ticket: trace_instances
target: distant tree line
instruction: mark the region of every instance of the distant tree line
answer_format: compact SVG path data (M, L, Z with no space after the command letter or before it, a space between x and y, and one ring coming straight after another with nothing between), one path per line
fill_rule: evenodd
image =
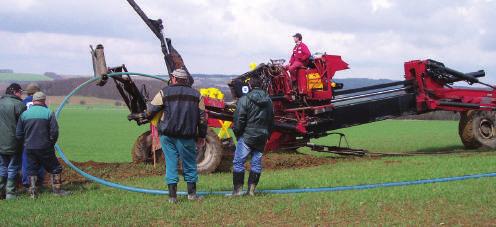
M10 69L0 69L0 73L14 73L14 70Z
M56 73L52 72L45 72L43 75L52 79L53 80L59 80L64 79L64 78Z
M37 82L45 93L50 96L65 96L77 87L89 79L87 78L71 78L60 80L61 79L50 81L43 81ZM106 85L102 87L92 84L78 92L77 96L85 96L116 100L121 101L122 99L114 83L113 79L109 79ZM134 81L140 91L144 91L145 86L148 93L149 99L153 99L153 97L159 90L163 88L166 84L161 82L157 83L157 80L140 80L134 79ZM226 96L226 100L232 100L229 89L222 89ZM200 85L203 87L216 87L215 84L203 83ZM20 84L23 86L27 86L28 83L24 82Z

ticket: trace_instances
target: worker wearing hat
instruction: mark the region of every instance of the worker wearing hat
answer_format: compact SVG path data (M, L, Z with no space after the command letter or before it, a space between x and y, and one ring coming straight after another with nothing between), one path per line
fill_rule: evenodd
M23 102L26 106L28 110L33 104L33 95L37 92L41 91L41 90L38 84L34 83L30 83L26 88L26 91L27 95L23 100ZM25 149L23 150L22 159L22 166L21 170L22 174L22 183L25 188L29 188L30 186L29 173L28 175L27 167L28 163L27 162L27 153ZM40 167L38 171L38 182L37 180L38 187L42 186L45 178L45 171L44 169Z
M33 94L37 92L41 91L38 84L34 83L30 83L26 88L25 92L27 93L27 98L26 96L23 100L23 102L27 107L28 109L33 103Z
M161 145L164 153L166 164L166 180L168 185L169 195L169 202L173 203L177 203L177 184L179 180L178 173L178 159L180 158L182 162L184 180L187 182L188 200L197 200L202 199L196 193L196 183L198 179L196 156L197 158L196 146L201 147L205 146L205 139L207 131L207 123L204 110L205 108L199 92L191 87L190 78L191 77L187 71L182 69L176 69L170 76L170 85L161 90L151 102L151 107L147 112L139 114L131 114L128 119L138 119L142 118L151 119L162 111L164 112L158 125ZM195 145L195 138L197 140Z
M38 185L37 185L39 169L42 167L51 174L52 192L58 196L64 196L70 194L61 189L62 180L61 178L62 168L55 154L54 147L57 141L59 133L58 130L58 124L54 113L46 107L46 95L42 92L37 92L33 94L33 105L26 111L22 114L16 128L16 135L17 139L23 142L27 157L27 170L30 180L30 184L29 191L31 198L36 198L38 193Z
M306 45L302 42L302 36L300 33L296 33L293 37L295 43L295 47L293 48L293 52L290 59L289 64L287 67L288 68L292 75L296 75L296 73L297 69L303 67L307 65L310 57L311 55L310 51Z
M14 83L6 88L5 95L0 98L0 199L12 199L16 198L16 182L21 163L22 146L16 138L16 128L17 122L21 115L25 110L26 108L21 99L23 91L19 84Z

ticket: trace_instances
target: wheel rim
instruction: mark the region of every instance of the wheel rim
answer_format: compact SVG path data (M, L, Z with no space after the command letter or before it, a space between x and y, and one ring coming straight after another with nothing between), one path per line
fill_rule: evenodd
M495 129L494 125L492 121L488 119L482 119L480 123L479 130L480 135L485 139L489 139L493 138L495 133Z

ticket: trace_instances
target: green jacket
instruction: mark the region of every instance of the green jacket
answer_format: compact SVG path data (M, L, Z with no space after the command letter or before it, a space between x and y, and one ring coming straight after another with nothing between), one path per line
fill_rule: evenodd
M21 114L26 110L26 106L23 104L21 99L13 95L5 95L0 98L0 154L7 155L11 155L18 152L21 152L22 149L21 142L17 140L15 135L17 122Z
M238 138L242 137L247 145L260 151L264 151L265 145L272 131L274 114L272 101L269 95L264 90L256 88L238 100L236 110L234 114L233 131Z

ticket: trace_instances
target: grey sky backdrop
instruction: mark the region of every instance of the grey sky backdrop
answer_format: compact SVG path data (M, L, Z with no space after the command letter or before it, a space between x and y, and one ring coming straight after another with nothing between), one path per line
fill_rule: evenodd
M496 1L486 0L418 0L414 1L372 0L339 1L333 0L231 0L135 0L151 18L161 18L165 21L166 35L172 38L175 46L180 52L192 73L207 73L238 74L247 70L250 62L266 62L271 58L288 58L294 44L290 35L300 31L311 51L342 55L352 69L337 75L341 77L362 77L400 79L403 74L403 61L430 58L442 61L453 68L465 71L486 69L488 80L495 82L496 68ZM108 65L126 64L131 71L159 74L166 72L157 40L125 0L86 0L82 1L60 0L0 0L0 68L11 68L16 71L40 73L51 71L66 74L92 74L88 45L101 43L105 45Z

